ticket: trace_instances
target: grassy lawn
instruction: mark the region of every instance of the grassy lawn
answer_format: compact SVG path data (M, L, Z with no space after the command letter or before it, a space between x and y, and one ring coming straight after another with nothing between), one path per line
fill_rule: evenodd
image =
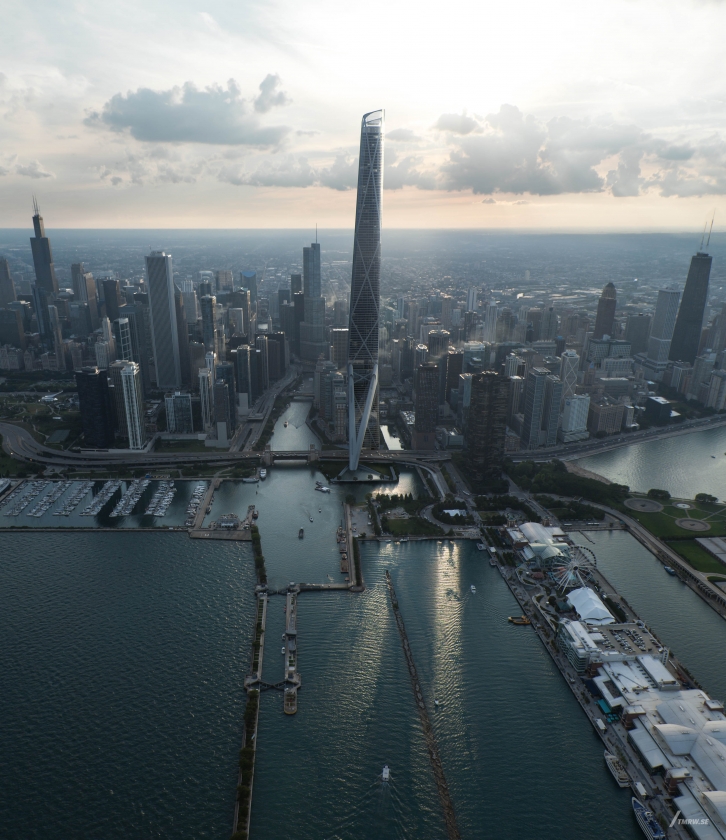
M440 536L445 534L443 529L423 519L417 517L408 519L388 519L385 526L385 530L393 536Z
M626 514L635 519L657 537L666 538L685 537L689 532L676 524L675 519L689 517L695 519L707 519L707 523L711 526L709 531L703 532L702 536L726 536L726 514L714 514L713 505L691 503L695 506L687 511L676 508L670 505L665 507L662 512L650 513L629 510L625 509Z
M710 554L693 540L685 541L673 541L668 543L670 547L683 557L693 568L700 572L708 574L713 573L726 572L726 566Z

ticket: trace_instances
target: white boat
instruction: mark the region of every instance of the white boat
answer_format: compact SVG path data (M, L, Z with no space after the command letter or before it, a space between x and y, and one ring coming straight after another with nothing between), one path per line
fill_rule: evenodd
M260 471L259 476L261 480L262 480L266 479L267 475L267 471L265 468L261 468Z
M480 551L481 551L485 550L485 546L483 543L479 542L476 545L477 549Z
M608 767L616 782L620 788L626 788L630 786L630 779L624 767L618 758L614 755L606 750L604 753L604 758Z
M312 523L314 521L312 516L310 516L309 521Z
M470 587L471 592L475 594L476 592L476 588L474 584L473 583Z
M382 772L382 781L387 783L390 779L390 770L388 766L389 765L384 765Z
M286 648L283 646L281 650L281 654L284 655L286 651Z
M434 702L434 704L437 708L440 704L439 700L435 699Z

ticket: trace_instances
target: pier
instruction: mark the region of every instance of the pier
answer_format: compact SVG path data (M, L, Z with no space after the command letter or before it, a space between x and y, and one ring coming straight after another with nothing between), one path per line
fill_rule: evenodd
M297 710L297 692L301 685L301 679L297 669L297 596L298 592L297 587L290 587L287 594L286 607L286 628L284 682L284 713L290 715L295 714Z
M641 785L647 792L646 804L657 816L661 816L670 827L667 837L686 840L689 836L681 826L672 824L673 815L669 811L665 789L661 790L657 778L647 771L640 757L628 740L628 731L622 723L608 720L606 728L602 729L598 722L602 723L603 710L584 688L583 677L575 669L557 644L557 636L550 619L513 570L497 563L497 567L519 605L523 615L530 619L530 625L566 681L575 698L608 751L618 757L626 769L634 795L639 796L637 785ZM615 591L599 571L594 572L606 594L614 595ZM675 657L671 656L670 663L685 682L690 682ZM635 623L639 618L628 604L627 611L633 615L627 619Z
M390 573L386 570L386 579L396 622L399 631L411 681L415 700L422 726L445 820L448 840L460 840L461 836L459 832L453 805L444 773L434 732L430 722L414 662Z

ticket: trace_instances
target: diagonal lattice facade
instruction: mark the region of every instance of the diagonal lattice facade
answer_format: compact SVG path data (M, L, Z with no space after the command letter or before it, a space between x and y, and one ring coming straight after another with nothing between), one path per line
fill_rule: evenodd
M349 470L357 470L362 447L377 450L380 440L378 417L378 373L381 251L381 204L383 163L384 111L378 110L364 115L362 119L350 304L348 358Z

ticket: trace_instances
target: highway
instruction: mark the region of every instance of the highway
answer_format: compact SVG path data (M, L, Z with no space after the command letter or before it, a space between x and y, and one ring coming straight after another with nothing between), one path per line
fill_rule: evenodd
M726 417L722 415L715 415L711 417L688 421L667 427L659 427L615 436L600 440L592 440L566 445L514 453L510 456L515 463L525 460L548 461L556 458L564 461L577 459L626 446L667 438L702 430L726 425Z

